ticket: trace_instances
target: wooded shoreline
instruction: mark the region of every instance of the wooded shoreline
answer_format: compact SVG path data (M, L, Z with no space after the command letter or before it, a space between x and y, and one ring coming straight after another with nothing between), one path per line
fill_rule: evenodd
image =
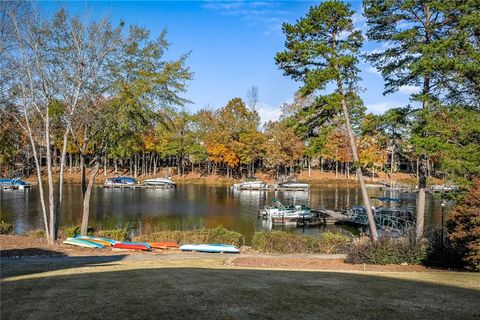
M245 180L240 177L227 177L223 175L215 174L206 175L196 171L181 175L175 174L176 167L160 169L156 175L137 175L135 178L141 182L146 179L157 177L166 177L170 176L174 182L179 183L217 185L230 185ZM308 170L302 170L296 174L296 179L303 182L307 182L313 185L331 184L348 185L357 185L358 182L354 175L347 176L343 174L336 175L335 172L321 172L318 170L311 170L309 175ZM368 176L365 183L376 184L386 181L396 183L415 185L416 179L414 174L397 173L391 174L382 172L376 174L374 178ZM107 168L106 174L102 168L95 179L95 184L103 184L105 179L117 176L130 176L129 170L117 170L116 174L114 168ZM64 172L64 184L81 184L81 172L69 171L67 168ZM275 176L267 172L257 172L256 178L271 184L276 183ZM37 178L35 174L28 177L23 178L34 185L37 184ZM432 184L443 184L442 180L433 177L428 180ZM88 168L85 175L90 176L93 169ZM46 175L46 170L42 170L42 175ZM56 172L52 175L55 177L60 174Z

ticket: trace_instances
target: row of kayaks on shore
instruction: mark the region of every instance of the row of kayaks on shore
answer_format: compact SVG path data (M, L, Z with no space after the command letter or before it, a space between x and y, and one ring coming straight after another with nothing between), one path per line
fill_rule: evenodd
M79 235L77 236L68 238L62 243L66 244L89 248L100 248L111 247L115 249L149 251L153 248L158 249L164 249L177 248L182 251L190 251L214 253L240 253L239 249L238 249L232 245L220 244L188 244L180 246L174 242L122 242L106 238Z

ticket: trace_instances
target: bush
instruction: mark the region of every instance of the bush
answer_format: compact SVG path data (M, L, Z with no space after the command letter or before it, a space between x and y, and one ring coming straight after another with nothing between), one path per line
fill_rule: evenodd
M414 235L412 234L406 237L398 238L381 237L377 241L373 241L368 237L364 237L358 238L353 242L347 255L346 262L356 264L362 263L371 264L378 264L382 265L389 264L401 264L405 263L410 264L421 264L425 259L427 251L427 245L424 240L416 241Z
M35 230L28 232L28 235L38 238L45 238L46 236L45 230L40 229L36 229L38 230Z
M448 237L448 241L454 254L458 256L464 267L474 270L480 270L480 179L476 179L473 184L464 200L454 208L447 218L446 226Z
M13 225L9 223L7 223L3 221L1 221L0 224L0 234L2 234L6 235L12 233L13 229Z
M252 243L253 248L261 252L272 253L322 253L326 254L341 253L345 253L350 243L350 237L341 234L326 232L321 234L320 238L299 235L286 232L274 231L270 232L266 231L256 232L253 238Z
M72 227L68 227L63 230L64 232L65 237L73 237L80 234L81 227L79 226L70 226ZM92 236L93 236L95 232L95 228L90 226L87 229L87 235Z
M228 244L240 247L244 245L245 239L242 234L228 230L222 227L218 227L213 229L202 229L191 231L167 231L155 232L148 235L141 235L133 238L134 241L156 242L159 241L170 241L182 244L198 244L205 243L212 244L216 243L223 244Z
M120 229L116 230L100 230L95 234L99 237L109 238L115 240L119 241L123 241L127 240L128 234L129 233L125 230Z

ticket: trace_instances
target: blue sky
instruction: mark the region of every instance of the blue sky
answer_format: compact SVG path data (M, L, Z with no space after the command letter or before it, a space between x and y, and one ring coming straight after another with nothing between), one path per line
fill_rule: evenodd
M185 97L195 102L187 106L187 110L194 111L204 107L217 108L225 105L230 98L237 97L245 98L248 89L253 85L258 86L260 105L259 113L264 121L277 119L280 114L280 108L282 104L293 100L293 95L300 85L289 78L284 76L274 63L275 54L284 49L284 36L281 30L281 23L286 22L293 23L299 18L305 15L311 5L317 5L319 1L148 1L142 2L120 1L80 1L76 2L41 2L41 8L50 12L61 5L75 13L95 20L108 15L114 23L122 19L128 24L134 24L148 28L154 38L166 27L171 47L167 57L176 57L183 53L192 52L187 63L194 73L194 79L190 83ZM409 96L416 89L411 87L401 88L400 92L383 97L383 80L379 73L367 63L361 62L362 85L365 90L361 95L369 112L380 113L389 108L403 106L409 102ZM365 20L361 14L361 1L349 2L355 11L354 21L357 28L365 30ZM374 50L382 45L367 42L363 48L365 52Z

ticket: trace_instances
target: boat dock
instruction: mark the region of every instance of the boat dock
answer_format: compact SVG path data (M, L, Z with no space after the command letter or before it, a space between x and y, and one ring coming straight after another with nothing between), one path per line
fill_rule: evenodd
M127 185L103 185L104 188L115 189L168 189L175 188L174 186L166 185L153 185L139 184L131 185L125 184Z
M285 186L273 185L269 185L265 187L251 186L241 186L235 185L232 187L236 190L245 191L308 191L310 187L295 187Z
M298 218L288 218L282 217L270 218L273 224L278 225L294 225L299 227L306 226L332 225L337 223L349 221L349 217L341 212L337 211L320 208L316 209L311 209L312 217L308 219ZM259 216L265 220L269 219L269 218L266 212L262 210L259 211Z

